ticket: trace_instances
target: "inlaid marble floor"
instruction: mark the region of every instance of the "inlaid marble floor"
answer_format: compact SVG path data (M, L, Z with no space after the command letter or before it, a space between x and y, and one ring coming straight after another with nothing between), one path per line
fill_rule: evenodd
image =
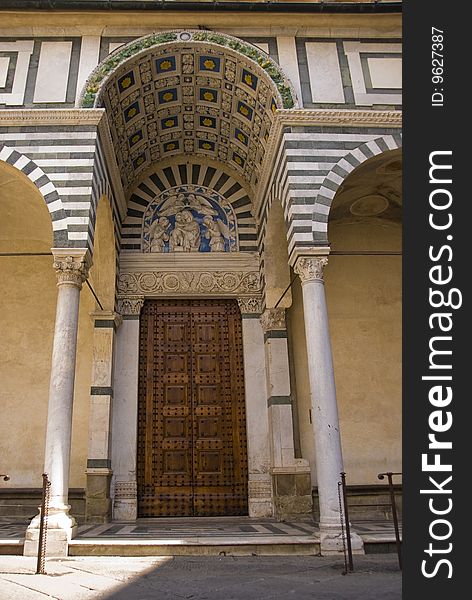
M291 536L304 536L309 537L318 532L317 525L309 521L297 521L281 522L271 519L250 519L246 517L232 518L228 517L216 518L174 519L142 519L131 523L115 522L101 525L79 524L77 539L89 539L93 538L106 539L114 538L131 539L151 539L157 537L162 540L166 539L191 538L246 537ZM365 541L388 541L394 539L394 530L392 521L359 521L352 524L354 528ZM0 518L0 539L7 540L22 539L28 522L23 520Z

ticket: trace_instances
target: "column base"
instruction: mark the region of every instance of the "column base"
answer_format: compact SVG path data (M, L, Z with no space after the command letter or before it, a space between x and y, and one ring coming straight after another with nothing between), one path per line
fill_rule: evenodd
M276 468L272 470L274 494L274 501L275 515L277 519L282 520L300 518L312 517L311 475L308 467L298 467L294 466L292 470L290 467Z
M110 484L112 473L109 469L88 469L87 474L86 503L85 516L87 522L94 523L107 523L111 521L112 508L110 494Z
M75 519L69 515L70 505L60 505L62 506L49 507L47 519L47 530L45 555L49 557L62 557L68 555L68 545L70 540L76 536L77 532L77 525ZM25 538L23 556L37 556L38 552L39 542L40 515L38 513L32 520L25 533Z
M113 519L119 521L135 521L137 518L137 486L136 481L116 481L114 485Z
M248 507L249 517L260 518L269 518L274 515L274 511L272 489L272 482L269 474L263 474L255 473L253 474L249 474L248 489Z
M344 544L346 544L346 550L347 548L347 541L345 536L343 545L343 537L340 525L329 525L320 523L320 547L321 555L326 556L344 554ZM364 554L364 546L362 538L357 533L351 529L350 533L351 545L353 554L362 555ZM346 535L344 530L344 536Z

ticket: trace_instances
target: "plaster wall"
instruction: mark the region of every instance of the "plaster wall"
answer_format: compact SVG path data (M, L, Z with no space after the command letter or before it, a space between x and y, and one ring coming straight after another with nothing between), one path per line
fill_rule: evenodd
M2 291L0 299L0 404L2 416L0 440L1 469L12 478L2 486L11 488L40 487L44 461L44 451L50 372L57 290L51 255L34 256L0 256ZM12 167L0 165L0 253L49 253L52 245L52 234L50 217L44 201L35 187ZM90 386L92 325L89 315L95 305L90 293L84 286L81 298L74 412L70 487L84 487L88 420L88 406Z

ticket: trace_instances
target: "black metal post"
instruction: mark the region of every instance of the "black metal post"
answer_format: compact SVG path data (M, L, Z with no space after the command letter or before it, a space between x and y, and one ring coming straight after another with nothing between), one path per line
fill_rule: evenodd
M345 524L346 530L347 545L349 564L349 569L351 572L354 570L353 563L352 544L351 542L350 529L349 515L348 508L347 496L346 483L346 475L345 471L340 473L341 477L344 509Z
M401 542L400 537L398 520L396 508L396 503L394 491L393 481L392 477L395 475L400 475L403 473L397 472L388 472L384 473L381 473L378 475L378 479L383 480L387 475L388 481L389 491L392 510L392 514L394 525L396 543L398 559L399 569L402 570L402 559Z
M49 497L49 491L50 483L47 474L43 472L42 476L43 480L42 495L42 499L40 513L40 525L38 545L37 567L36 574L45 574L45 560L46 546L47 524L48 503Z

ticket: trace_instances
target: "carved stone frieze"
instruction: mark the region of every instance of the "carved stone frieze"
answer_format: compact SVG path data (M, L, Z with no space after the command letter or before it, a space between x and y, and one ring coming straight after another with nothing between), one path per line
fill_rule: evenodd
M324 282L324 268L328 262L328 258L325 256L312 256L308 257L299 257L294 267L295 273L299 275L302 283L310 281L319 281Z
M237 299L240 310L242 314L261 314L263 304L263 300L261 296L250 296L248 297L242 297Z
M253 294L261 292L261 282L259 273L235 271L228 272L218 271L193 272L189 271L173 272L160 271L154 272L121 273L118 280L118 294L123 297L142 295L142 296L192 294L213 294L232 295Z
M285 315L285 308L270 308L265 310L261 317L261 323L264 333L275 330L286 330Z

